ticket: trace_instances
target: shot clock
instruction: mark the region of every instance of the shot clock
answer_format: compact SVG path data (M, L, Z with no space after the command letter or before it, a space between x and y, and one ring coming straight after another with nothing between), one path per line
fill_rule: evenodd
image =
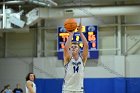
M82 31L86 38L88 42L89 48L88 54L88 58L94 59L98 59L99 54L98 51L98 27L94 25L89 25L91 26L82 26ZM69 35L68 31L67 33L64 27L58 27L57 32L58 32L57 45L57 53L58 59L63 60L63 50L66 42L69 36ZM73 37L72 40L72 42L79 42L80 50L82 53L83 49L83 45L82 41L80 37L80 35L77 31L76 29Z

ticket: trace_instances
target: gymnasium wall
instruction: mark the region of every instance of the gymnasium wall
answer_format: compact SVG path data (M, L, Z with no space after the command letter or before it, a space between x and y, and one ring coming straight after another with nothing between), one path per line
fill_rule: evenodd
M16 84L19 83L21 84L21 88L25 91L25 83L26 79L25 78L28 73L33 71L33 59L31 58L0 58L0 90L2 90L5 85L10 84L11 89L12 89L16 88Z
M29 30L31 31L29 32L13 32L3 33L3 37L0 37L0 57L36 57L37 55L37 29L33 28ZM87 25L94 24L99 26L99 49L111 49L109 50L104 50L99 52L101 56L102 55L115 55L116 53L116 51L112 49L116 49L117 43L116 38L117 40L116 31L116 26L112 26L114 23L115 25L115 17L98 17L100 18L95 17L92 18L83 18L82 21L83 25ZM56 51L57 47L57 34L56 27L58 26L62 26L63 21L62 19L57 20L55 24L54 22L56 20L51 19L46 21L46 22L50 23L45 26L49 28L45 30L41 30L41 34L42 34L41 38L42 42L41 41L42 49L40 52L41 52L43 57L44 55L45 57L50 56L55 56L57 55ZM131 26L133 25L127 26L123 26L122 24L122 48L123 54L125 49L125 48L130 49L127 53L131 55L136 54L140 54L139 45L139 43L134 46L136 42L139 42L140 36L140 32L139 34L140 27L138 26ZM139 17L137 16L126 16L127 23L130 24L134 23L134 20L131 20L130 17L133 19L136 18L136 23L140 22ZM126 33L126 48L125 45L125 34L123 33ZM109 24L111 25L106 25Z
M17 33L13 32L3 33L3 37L0 37L0 91L5 84L12 84L11 88L13 89L17 82L21 82L23 90L25 87L25 77L28 72L34 71L37 77L36 83L37 85L38 93L61 93L61 89L63 81L64 71L63 65L63 61L57 59L56 54L57 56L56 49L57 39L56 26L62 26L63 20L57 20L50 19L45 21L49 23L49 24L44 25L49 28L45 30L41 30L42 37L41 38L42 51L38 51L42 54L38 59L37 56L37 29L33 28L30 32L24 33ZM118 56L116 50L110 50L116 48L117 44L116 37L116 26L113 26L116 21L116 17L95 17L91 18L87 18L81 19L84 25L94 24L99 25L99 49L104 49L99 52L100 56L99 60L88 60L85 70L85 89L86 93L140 93L140 77L139 68L140 62L139 64L140 56L139 58L140 50L139 40L140 35L139 30L140 32L140 27L131 25L127 26L122 26L122 55ZM125 20L127 24L136 24L140 23L140 19L138 14L138 16L125 16ZM130 50L125 54L125 49ZM125 41L125 33L127 34L126 41ZM125 42L126 42L126 46L125 47Z
M140 92L139 88L140 84L139 85L140 80L140 76L138 72L132 70L136 67L138 70L137 66L140 64L134 60L139 60L138 55L140 52L138 43L135 47L132 46L139 40L140 32L139 34L140 27L136 26L125 26L127 27L122 26L122 54L125 54L126 51L124 49L126 48L126 50L132 47L133 47L133 48L128 51L129 56L115 56L117 52L113 50L106 50L100 51L100 57L98 61L98 64L95 65L96 61L95 60L91 60L87 62L87 65L85 69L85 92L88 93L138 93ZM61 91L63 80L64 73L63 62L59 61L55 58L51 57L46 59L43 58L42 61L39 59L34 59L34 63L35 67L40 66L38 69L34 69L34 72L38 74L39 76L36 82L40 85L38 87L39 87L38 91L44 92L42 91L56 93L61 93ZM102 21L97 21L98 18L88 18L82 19L83 25L91 24L95 24L97 25L101 24L104 26L99 27L99 49L115 49L117 45L117 43L116 38L117 40L116 32L116 28L113 26L106 26L103 24L113 24L115 21L115 17L102 17L102 19L99 18ZM135 22L140 24L139 16L130 16L126 16L125 20L127 20L127 23L130 24L134 23L135 18L139 19ZM47 34L46 33L47 39L47 40L51 38L51 33ZM48 73L42 72L46 69ZM50 49L47 46L46 52ZM43 68L43 71L40 71L39 68ZM126 41L125 40L125 34L123 33L126 33ZM48 51L48 55L53 53L49 52ZM130 17L134 17L132 19L131 21ZM39 63L43 61L42 65ZM49 45L49 43L46 43L46 45ZM55 47L49 46L51 47L51 49ZM134 64L132 66L132 68L130 64ZM59 24L61 25L59 26L64 25L59 23ZM46 90L42 90L42 87L44 89ZM125 44L125 42L126 43L126 47ZM44 85L42 86L40 84Z
M35 56L35 51L36 53L35 49L36 47L35 45L36 41L35 36L36 32L35 30L33 31L27 32L21 33L23 32L15 32L3 33L3 37L0 38L0 57L30 57Z

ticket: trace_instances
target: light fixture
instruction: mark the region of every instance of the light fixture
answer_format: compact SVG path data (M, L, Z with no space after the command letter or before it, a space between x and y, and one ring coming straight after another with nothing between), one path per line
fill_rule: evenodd
M51 5L55 6L59 5L57 3L51 0L46 0L42 1L32 0L33 1L29 1L32 3L44 6L49 6L47 5L51 6Z
M48 2L52 5L56 6L59 5L55 2L51 0L45 0L45 2Z

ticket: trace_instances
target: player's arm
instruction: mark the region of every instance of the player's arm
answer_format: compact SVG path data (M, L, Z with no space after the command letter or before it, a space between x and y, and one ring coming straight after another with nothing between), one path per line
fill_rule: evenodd
M86 63L88 55L88 42L86 38L82 32L82 28L81 23L79 27L78 26L78 31L80 34L81 40L82 38L83 45L83 49L82 56L84 64Z
M33 86L32 82L28 81L27 81L26 85L29 90L29 93L35 93L35 91L33 91Z
M71 47L71 43L73 36L74 32L70 32L69 34L70 34L65 44L64 51L64 65L66 65L69 61L71 57L71 55L69 51L70 45Z

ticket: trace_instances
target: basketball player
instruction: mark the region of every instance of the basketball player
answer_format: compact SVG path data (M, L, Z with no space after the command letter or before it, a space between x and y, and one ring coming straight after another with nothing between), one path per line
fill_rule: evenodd
M86 63L88 55L88 44L87 40L81 30L81 24L78 28L78 31L82 40L83 46L83 51L80 55L80 48L78 43L73 43L71 44L74 33L75 32L72 32L68 33L70 34L67 41L66 42L64 49L64 58L65 74L63 86L63 90L62 88L63 92L61 93L84 93L83 81L84 75L84 67Z
M35 78L35 74L33 73L29 73L26 78L26 93L36 93L36 84L34 82Z

